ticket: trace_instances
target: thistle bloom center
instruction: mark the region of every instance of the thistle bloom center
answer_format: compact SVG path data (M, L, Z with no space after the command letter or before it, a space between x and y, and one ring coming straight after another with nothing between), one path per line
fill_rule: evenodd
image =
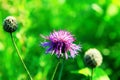
M63 52L61 53L65 53L66 49L66 46L64 42L54 42L53 45L54 50L55 48L55 52L57 52L57 50Z

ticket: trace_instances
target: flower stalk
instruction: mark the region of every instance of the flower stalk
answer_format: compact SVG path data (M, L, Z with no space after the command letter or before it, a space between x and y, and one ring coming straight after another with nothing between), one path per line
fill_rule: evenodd
M10 34L12 41L13 44L17 52L18 57L19 55L20 61L21 61L23 66L27 73L30 79L31 80L33 80L30 74L30 73L27 68L21 56L16 44L13 37L12 33L10 33Z
M62 74L63 69L65 61L63 60L62 59L62 63L59 75L58 80L61 80Z
M91 72L91 76L90 80L92 80L93 76L94 68L92 68Z
M56 66L53 74L51 80L54 80L55 75L57 70L60 63L60 62L59 60Z

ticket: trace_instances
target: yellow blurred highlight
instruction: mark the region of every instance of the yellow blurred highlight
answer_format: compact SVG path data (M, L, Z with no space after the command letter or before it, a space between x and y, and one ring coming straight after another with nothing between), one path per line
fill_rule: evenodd
M102 51L103 55L107 56L108 55L110 54L110 50L108 49L103 49Z
M2 43L1 41L0 44L0 51L3 51L5 48L3 44Z
M27 78L28 77L24 74L20 74L17 79L18 80L26 80Z
M118 12L118 7L115 5L114 4L110 4L108 7L107 11L107 15L113 17L111 16L115 16Z
M65 0L58 0L59 4L64 4L65 2Z
M99 14L103 14L103 11L101 7L97 4L92 4L92 9L99 13Z
M42 72L38 72L34 78L36 80L42 80Z
M112 0L112 3L120 7L120 0Z
M106 2L106 0L99 0L98 2L99 4L104 5Z

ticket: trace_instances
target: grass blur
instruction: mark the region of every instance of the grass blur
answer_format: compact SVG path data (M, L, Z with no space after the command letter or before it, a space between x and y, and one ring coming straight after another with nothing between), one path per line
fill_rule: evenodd
M120 65L120 14L120 1L118 0L73 0L75 1L69 0L13 0L0 0L0 55L0 80L28 80L28 77L21 63L13 45L10 36L11 35L3 30L3 20L8 16L15 16L18 22L18 30L12 34L14 37L18 47L27 67L29 70L34 80L50 80L51 77L56 65L58 61L56 57L49 54L47 55L45 54L45 50L44 48L40 46L40 43L44 41L44 39L40 37L40 33L47 36L51 32L55 30L65 30L69 31L73 34L76 39L76 44L81 44L82 46L82 50L79 54L75 59L70 59L66 61L64 67L62 76L62 80L87 80L86 77L80 74L72 74L71 71L75 70L79 70L85 67L83 60L84 52L90 48L97 48L102 53L103 57L103 62L101 66L100 66L107 74L111 80L116 80L120 79L120 73L119 69ZM54 80L57 80L59 73L59 68L58 70Z

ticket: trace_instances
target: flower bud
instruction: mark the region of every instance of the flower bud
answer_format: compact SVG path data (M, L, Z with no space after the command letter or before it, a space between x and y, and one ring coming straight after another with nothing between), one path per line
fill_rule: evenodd
M17 22L15 18L16 17L10 16L8 16L8 17L4 19L3 25L3 29L8 32L12 33L12 32L16 31L17 27Z
M96 66L100 66L102 62L102 55L101 54L97 49L93 48L91 49L90 49L85 52L84 60L86 65L92 68L95 68Z

